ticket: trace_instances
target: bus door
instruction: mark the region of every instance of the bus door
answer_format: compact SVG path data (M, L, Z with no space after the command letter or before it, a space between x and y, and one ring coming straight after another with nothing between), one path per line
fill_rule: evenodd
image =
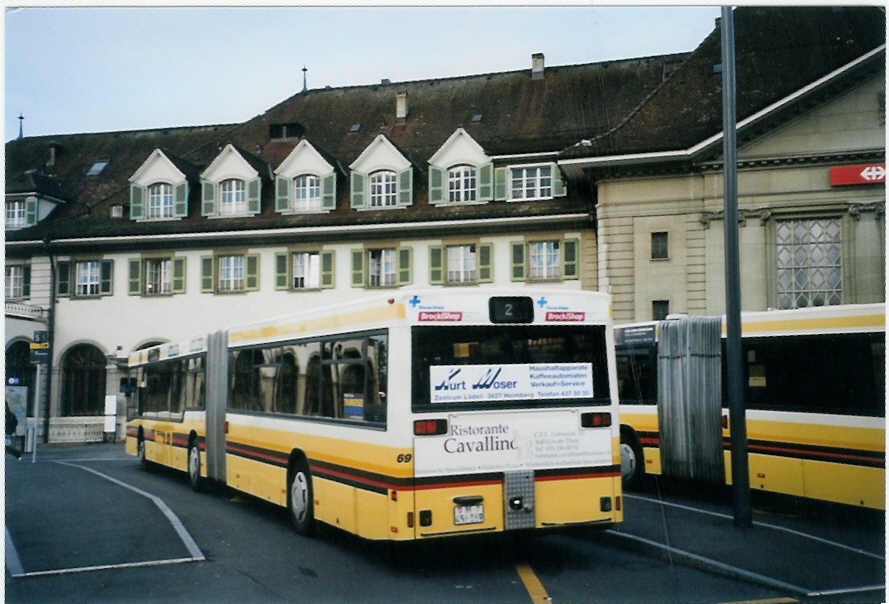
M689 317L660 322L657 367L658 383L658 415L662 474L676 478L702 480L716 484L724 484L724 466L721 418L721 317Z

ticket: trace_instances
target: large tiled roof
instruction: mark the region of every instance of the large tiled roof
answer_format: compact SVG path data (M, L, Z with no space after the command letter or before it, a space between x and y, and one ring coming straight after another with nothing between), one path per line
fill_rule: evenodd
M758 112L885 43L885 13L877 7L742 7L734 10L736 79L736 114L739 121ZM618 127L604 134L590 133L585 144L566 150L562 157L600 156L686 149L722 131L721 73L713 67L721 64L720 32L717 27L670 77L664 81L644 104Z

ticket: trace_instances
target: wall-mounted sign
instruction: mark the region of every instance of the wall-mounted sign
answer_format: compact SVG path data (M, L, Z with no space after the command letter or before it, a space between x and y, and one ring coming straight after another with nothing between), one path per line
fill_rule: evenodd
M830 170L830 182L831 186L841 186L867 184L885 183L885 163L874 163L872 164L865 164L831 167Z

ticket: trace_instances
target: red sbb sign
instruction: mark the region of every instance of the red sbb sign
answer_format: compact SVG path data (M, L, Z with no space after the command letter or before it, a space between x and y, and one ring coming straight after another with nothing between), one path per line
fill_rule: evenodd
M457 322L462 321L462 312L440 311L420 311L418 317L419 321L453 321Z
M876 164L866 164L834 167L830 168L830 182L831 186L840 186L866 184L884 183L886 174L885 163L878 163Z
M581 322L585 320L585 312L546 312L546 320L549 321L576 322Z

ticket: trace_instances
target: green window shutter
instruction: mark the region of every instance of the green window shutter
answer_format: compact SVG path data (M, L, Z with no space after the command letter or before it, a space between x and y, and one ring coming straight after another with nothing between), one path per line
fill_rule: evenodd
M261 177L257 177L247 182L247 200L248 212L255 214L261 213Z
M507 196L507 167L494 168L494 200L506 200Z
M128 295L141 295L142 286L142 260L138 258L133 258L128 261L129 268L128 291Z
M291 209L290 190L290 179L282 176L277 176L276 181L276 194L275 211L279 212L286 211Z
M187 181L179 184L174 187L174 217L186 217L188 213L188 195L189 189Z
M411 284L412 280L412 247L400 247L396 249L397 260L398 282L399 286Z
M429 280L430 284L438 285L443 284L444 280L443 268L444 264L443 257L443 246L429 246Z
M351 252L351 283L352 287L364 287L364 267L365 253L363 249L353 249Z
M321 183L321 207L325 210L334 210L336 206L336 183L337 179L336 172L322 178Z
M141 219L145 217L145 187L137 184L133 183L130 190L130 215L131 219Z
M428 199L429 203L441 203L443 200L443 170L437 167L430 165L429 168L429 188Z
M71 296L71 273L72 263L65 261L61 261L56 264L57 278L56 284L57 286L57 296Z
M30 298L30 287L31 269L31 265L23 265L23 298Z
M511 250L511 281L524 281L526 272L525 263L525 243L521 241L510 242Z
M32 196L25 199L25 226L34 226L38 221L38 199Z
M291 264L289 260L290 255L289 252L279 252L275 254L275 290L285 290L289 289L290 281L290 268Z
M201 293L214 293L214 256L201 256Z
M100 295L111 295L112 293L113 260L102 260L100 267Z
M412 193L413 167L411 166L405 170L398 173L398 191L397 204L400 206L408 206L412 205L413 191Z
M488 243L480 244L477 249L478 269L478 282L493 282L492 253L492 244Z
M350 199L351 207L355 209L365 207L366 203L366 175L357 171L353 171L350 176L351 182L351 195Z
M493 198L493 166L491 162L487 164L483 165L478 169L478 201L491 201Z
M324 251L320 253L321 259L320 286L322 289L335 288L335 274L334 251Z
M172 259L173 268L172 289L172 294L180 294L185 293L186 287L186 257L176 257Z
M579 240L575 238L570 239L564 239L561 246L562 256L562 275L563 279L579 279Z
M202 180L202 216L212 216L216 215L216 186L214 182Z
M565 196L567 193L565 183L560 169L557 164L551 164L552 184L553 197L558 197Z
M259 254L249 254L245 256L245 291L255 291L259 289L260 277L260 259Z

